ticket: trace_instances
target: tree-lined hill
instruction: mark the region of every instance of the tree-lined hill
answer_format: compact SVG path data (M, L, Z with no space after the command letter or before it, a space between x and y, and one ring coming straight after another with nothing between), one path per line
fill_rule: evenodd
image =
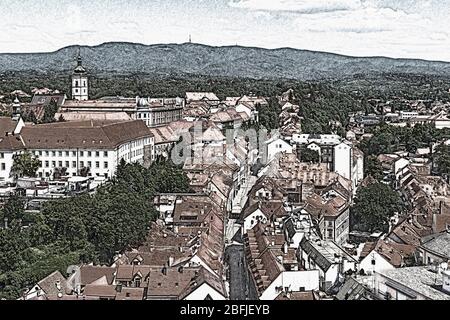
M0 54L0 72L33 70L45 73L71 70L75 64L75 58L80 47L85 64L91 73L96 74L112 73L127 74L141 73L157 75L190 74L210 76L242 77L260 79L265 78L269 79L284 78L306 80L339 79L359 74L363 75L385 73L419 74L430 75L450 76L450 63L405 59L395 59L380 57L357 58L328 53L300 50L290 48L270 49L237 46L215 47L192 43L147 45L140 44L113 42L90 47L86 46L70 46L51 53L4 54Z

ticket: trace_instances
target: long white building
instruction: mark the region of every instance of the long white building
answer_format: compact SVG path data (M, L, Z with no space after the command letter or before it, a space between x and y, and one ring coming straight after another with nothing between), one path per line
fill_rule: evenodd
M41 125L26 126L22 127L19 133L6 135L0 139L0 182L7 182L12 181L11 170L13 163L13 154L28 151L35 155L39 160L41 165L37 173L39 177L51 179L56 171L64 168L66 176L79 176L83 171L90 176L94 176L110 178L114 176L118 165L122 159L128 163L141 163L154 160L154 137L142 120L132 120L134 121L109 122L89 121L56 123Z

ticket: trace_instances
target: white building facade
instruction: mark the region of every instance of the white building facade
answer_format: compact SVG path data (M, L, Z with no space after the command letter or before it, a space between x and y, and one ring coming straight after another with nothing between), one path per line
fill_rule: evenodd
M77 176L83 174L89 176L111 178L115 175L117 167L122 159L127 163L137 163L144 164L144 160L151 163L154 159L154 137L142 121L127 121L106 125L96 124L92 122L80 122L79 126L73 123L67 126L60 124L41 125L25 127L21 130L20 135L13 138L19 138L22 145L11 147L7 150L3 147L0 151L0 179L7 181L11 174L11 168L13 164L13 154L29 151L40 161L40 166L37 172L38 177L46 178L52 180L56 171L65 176Z

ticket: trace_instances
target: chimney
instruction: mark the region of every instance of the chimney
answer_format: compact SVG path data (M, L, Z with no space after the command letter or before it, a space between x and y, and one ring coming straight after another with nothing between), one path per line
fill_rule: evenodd
M170 256L169 259L168 263L170 268L171 266L172 268L174 261L174 257Z
M8 219L6 216L4 219L4 228L7 229L8 229Z
M55 284L58 291L61 291L61 285L60 280L57 280Z
M284 255L285 254L289 253L288 252L288 244L289 243L285 242L283 248Z

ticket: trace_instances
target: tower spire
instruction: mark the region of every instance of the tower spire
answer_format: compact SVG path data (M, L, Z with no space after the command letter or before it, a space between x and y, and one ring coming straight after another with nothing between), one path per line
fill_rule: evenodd
M77 66L82 66L81 50L79 46L77 53Z
M72 99L80 101L88 100L89 97L88 92L89 87L88 82L88 76L85 68L82 66L81 49L82 48L78 47L77 58L77 66L74 70L72 76Z
M16 96L13 103L12 108L12 117L15 121L16 120L20 119L21 113L21 104L18 98L18 95L16 95Z

